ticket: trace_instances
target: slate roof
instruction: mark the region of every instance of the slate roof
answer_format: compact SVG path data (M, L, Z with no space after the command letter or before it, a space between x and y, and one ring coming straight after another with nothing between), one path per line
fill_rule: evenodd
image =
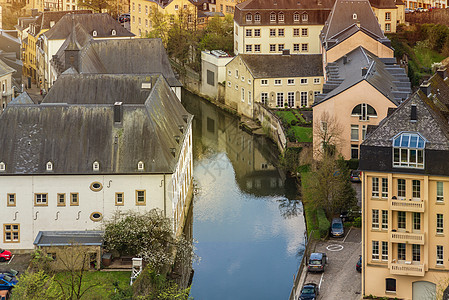
M330 14L321 32L320 38L322 43L326 49L329 49L360 30L382 43L390 47L390 42L383 33L375 15L368 0L337 0L334 5Z
M20 58L20 51L21 45L19 39L11 36L3 31L0 30L0 53L15 53L15 58L18 59Z
M6 169L0 176L15 174L27 175L44 174L128 174L151 173L171 173L175 170L187 128L191 125L193 116L186 111L169 86L163 76L151 76L151 91L139 88L138 83L148 81L148 76L118 75L64 75L57 80L41 105L8 105L0 117L0 160L5 163ZM120 97L122 112L121 123L114 123L114 102L117 98L110 97L115 91ZM46 171L46 164L50 160L53 164L53 172ZM100 171L93 171L92 164L96 161L100 163ZM144 171L137 171L137 165L140 160L144 163ZM181 141L175 141L178 135ZM86 86L86 90L79 89Z
M411 86L404 69L395 64L395 60L387 58L378 58L366 50L362 47L359 47L333 63L329 63L326 68L328 79L323 86L323 93L317 96L314 105L318 105L323 102L346 90L364 80L368 82L392 102L397 105L402 101L408 98L411 93ZM362 67L367 69L366 75L362 75Z
M395 9L397 8L396 5L403 5L405 4L401 2L403 1L387 0L370 0L370 2L371 6L376 8L379 9Z
M323 76L322 58L321 54L309 54L277 55L268 55L258 54L254 55L244 54L240 54L239 56L248 68L255 79L256 78L271 78L294 77L300 77Z
M76 10L72 11L45 11L41 13L40 14L36 19L35 21L30 24L30 26L34 28L29 33L33 35L36 35L42 30L51 28L50 24L53 20L55 23L54 27L62 17L69 13L74 14L89 14L93 13L89 10Z
M77 23L81 24L88 33L91 34L95 31L97 32L96 38L117 37L132 37L136 36L125 28L108 14L106 13L98 13L94 14L67 14L62 17L51 29L43 34L50 40L55 40L66 39L72 31L72 17L76 24ZM112 30L116 31L116 35L112 35Z
M103 243L103 239L104 231L39 231L33 244L40 247L45 246L66 246L76 244L76 245L93 246L101 246Z
M11 101L8 105L12 105L29 104L34 104L33 100L31 98L27 92L24 92L22 93Z
M0 59L0 77L10 74L15 72L15 70L7 65L7 64Z

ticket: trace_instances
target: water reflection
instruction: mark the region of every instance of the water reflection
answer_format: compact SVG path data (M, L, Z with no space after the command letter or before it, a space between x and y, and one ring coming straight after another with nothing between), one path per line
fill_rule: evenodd
M197 241L198 254L202 259L200 264L196 265L191 295L196 299L280 299L288 297L299 260L296 254L303 252L304 223L301 203L293 198L295 186L286 181L284 174L275 167L278 154L275 147L262 137L255 137L239 129L239 120L190 94L186 93L182 96L187 110L195 115L194 124L194 176L200 189L194 201L194 237Z

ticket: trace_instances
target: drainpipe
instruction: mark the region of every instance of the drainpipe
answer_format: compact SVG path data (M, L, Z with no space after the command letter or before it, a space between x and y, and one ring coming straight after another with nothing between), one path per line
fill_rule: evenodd
M167 215L166 212L166 175L164 172L163 178L163 182L164 182L163 187L164 191L163 189L164 201L164 217L168 216Z

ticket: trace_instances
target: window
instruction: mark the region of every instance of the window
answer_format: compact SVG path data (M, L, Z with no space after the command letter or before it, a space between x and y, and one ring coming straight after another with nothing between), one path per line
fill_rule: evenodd
M382 198L388 198L388 178L382 178Z
M254 46L254 51L256 52L260 52L261 50L261 45L259 44L255 45Z
M145 5L145 14L148 15L148 7L149 6Z
M294 85L295 83L295 79L288 79L287 82L288 85Z
M20 225L18 224L4 224L4 243L18 243L20 240Z
M308 79L306 78L302 78L300 81L302 85L308 84Z
M78 206L79 204L79 194L77 193L70 193L70 205L73 206Z
M141 13L141 4L138 4L138 12Z
M378 260L379 258L379 241L372 241L372 259L374 260Z
M379 210L375 209L373 209L372 212L372 229L379 229Z
M237 70L235 70L235 76L238 80L239 76L239 71Z
M390 23L386 23L385 26L385 32L390 32L391 30L391 24Z
M398 211L398 229L405 229L406 227L406 212L402 211Z
M144 190L136 190L136 205L146 205L146 191Z
M148 27L148 19L145 19L145 26Z
M441 202L445 201L444 200L443 191L443 182L437 182L437 192L436 201Z
M293 51L295 52L299 52L300 50L300 44L293 44Z
M246 16L246 20L247 22L251 22L252 20L252 15L251 14L247 14Z
M391 19L391 12L386 12L385 15L385 21L390 21Z
M404 198L405 200L406 194L406 183L405 179L399 179L397 180L398 192L398 198Z
M16 206L16 194L14 193L9 193L11 194L7 194L7 206Z
M437 218L436 233L438 234L442 234L444 230L443 227L444 224L443 219L443 214L437 214Z
M308 44L307 43L303 43L302 45L301 43L301 48L302 52L307 52L308 50Z
M284 47L284 44L279 44L278 46L278 50L279 52L283 51Z
M305 37L308 36L308 28L302 28L301 31L301 35Z
M270 22L275 22L276 20L276 14L275 13L271 13L270 16Z
M421 226L421 214L416 212L413 212L413 230L415 230L420 231L421 227L420 224Z
M283 38L284 34L284 29L278 29L278 36L282 36Z
M382 260L384 261L388 261L388 242L384 241L382 241Z
M232 85L231 81L228 81L228 87L231 87Z
M4 162L0 162L0 171L5 171L6 170L6 166Z
M252 45L246 45L246 52L252 52Z
M308 105L308 92L304 91L301 91L300 94L300 103L301 107L307 107Z
M237 84L235 86L235 90L238 90L239 88Z
M262 87L263 86L267 86L268 84L268 80L266 79L262 79L261 82Z
M314 78L314 84L320 84L321 82L320 78Z
M270 37L275 37L276 35L276 29L270 29Z
M424 155L425 141L419 134L413 133L403 133L393 138L393 166L396 167L416 168L423 169L424 167Z
M300 18L300 17L299 13L295 13L293 17L294 21L295 22L299 22Z
M248 91L248 103L250 106L252 102L252 98L251 91Z
M90 219L95 222L101 221L103 217L103 215L99 212L94 212L90 215Z
M90 189L93 191L97 192L102 190L102 184L99 182L93 182L92 184L91 182Z
M262 94L261 92L261 102L265 105L269 104L268 103L268 93L263 92Z
M300 29L298 28L294 28L293 31L293 36L299 36L300 34L299 35Z
M95 161L93 164L93 171L99 171L99 166L100 168L99 163L100 162Z
M435 247L437 247L436 251L437 253L436 258L437 256L436 260L436 264L439 265L443 265L444 263L443 256L443 252L444 254L443 249L444 249L442 245L438 245Z
M396 279L390 278L386 278L386 291L389 292L396 292Z
M373 177L372 180L372 197L378 198L379 196L379 178L375 177Z
M420 262L421 260L421 255L420 257L421 250L420 252L421 248L420 245L414 244L412 244L412 261L416 262Z
M283 82L279 79L275 79L274 84L275 85L281 85L282 83Z
M256 37L260 37L261 36L261 32L260 29L254 29L254 36Z
M276 44L270 44L270 52L275 52L276 50Z
M351 141L358 141L359 137L358 139L359 133L359 126L357 125L351 125Z
M320 91L314 91L314 100L316 100L318 95L320 94Z
M308 20L308 14L304 13L303 15L302 13L302 20L303 22L307 22Z
M245 100L245 90L243 87L241 90L241 101L244 102Z
M359 146L356 144L352 145L351 146L351 159L358 159Z
M294 107L295 105L295 101L294 92L288 92L287 103L288 101L288 106L290 107Z
M367 127L366 125L362 125L362 141L365 140L366 136Z
M48 171L52 171L53 170L53 166L52 162L47 162L46 166L46 170Z
M115 195L115 205L118 206L123 206L124 204L124 193L122 192L116 192Z
M279 22L284 22L284 15L281 11L281 13L279 13L278 18Z
M406 258L406 244L404 243L398 243L398 260L405 260Z
M45 193L35 193L35 206L44 206L48 205L47 198L47 194Z
M254 17L254 21L256 22L260 22L261 18L260 19L260 14L258 13L256 13Z
M382 210L382 230L388 230L388 210Z
M282 93L277 93L277 107L283 107L284 105L284 94Z
M252 35L252 29L246 29L246 37L251 37Z
M65 198L65 193L58 193L57 196L57 206L64 206L66 205Z
M414 198L418 198L419 200L420 196L420 181L418 180L413 180L412 183L412 197Z
M351 116L358 116L360 121L365 121L369 120L370 117L377 117L377 113L375 109L370 105L365 103L363 103L354 107L351 113Z

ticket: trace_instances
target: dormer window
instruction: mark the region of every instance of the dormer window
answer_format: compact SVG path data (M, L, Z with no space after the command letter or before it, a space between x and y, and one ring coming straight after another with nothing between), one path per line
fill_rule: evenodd
M50 162L47 162L46 166L46 170L48 171L52 171L53 170L53 166L52 162L48 161Z
M261 18L260 19L260 14L258 13L256 13L254 17L254 21L256 22L260 22Z
M97 31L94 30L92 33L92 36L96 37L97 35Z
M251 22L252 20L252 15L251 14L247 14L246 16L246 20L247 22Z
M116 36L116 30L113 29L111 33L112 36Z
M0 162L0 171L5 171L6 169L5 163L4 162Z
M270 22L275 22L276 20L276 15L274 12L270 14Z
M294 14L293 18L294 22L299 22L300 20L300 14L298 13L294 13Z
M284 22L284 15L281 11L281 13L279 13L278 18L279 22Z
M309 14L306 13L302 14L302 20L303 22L307 22L308 20L308 15Z
M412 133L406 132L396 135L393 139L393 167L400 167L411 168L424 169L424 151L426 140L418 133Z
M139 161L138 164L138 169L139 171L143 171L144 169L144 163L141 161Z
M353 19L356 20L357 18L357 14L355 12L353 15Z
M93 171L99 171L100 167L98 160L97 162L96 160L93 164Z

